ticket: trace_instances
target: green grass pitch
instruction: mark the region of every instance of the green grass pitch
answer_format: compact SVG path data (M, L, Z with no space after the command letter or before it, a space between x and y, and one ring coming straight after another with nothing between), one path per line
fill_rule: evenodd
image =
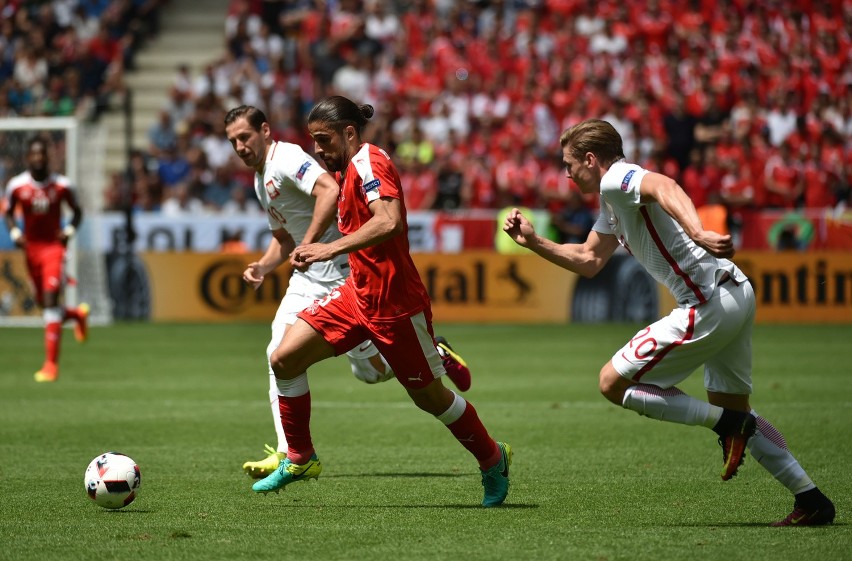
M42 358L42 330L6 328L0 335L0 559L255 560L594 560L852 560L852 445L852 326L756 326L753 406L786 436L790 449L839 509L834 527L777 529L767 524L786 515L793 504L790 495L750 458L733 481L720 481L721 454L712 431L650 420L609 404L597 391L598 369L639 327L628 325L507 326L436 325L471 365L475 379L468 396L494 437L509 442L515 450L510 495L504 508L481 509L481 484L475 462L437 421L413 407L396 381L370 387L353 379L344 358L329 359L311 370L313 436L325 469L317 482L295 483L277 495L254 495L240 464L261 457L264 443L274 444L264 353L270 329L266 324L196 325L119 324L92 329L89 343L77 345L66 330L60 382L38 385L31 379ZM131 455L141 467L142 485L137 501L119 512L100 509L85 496L82 473L91 458L109 449ZM700 372L681 387L692 395L703 396Z

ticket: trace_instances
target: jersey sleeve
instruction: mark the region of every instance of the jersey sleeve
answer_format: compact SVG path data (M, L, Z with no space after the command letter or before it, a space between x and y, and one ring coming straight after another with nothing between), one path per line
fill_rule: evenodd
M369 158L354 158L354 164L362 180L364 195L368 203L383 197L401 199L398 183L395 179L396 174L389 156L383 150L376 148L369 151Z
M612 226L612 217L609 209L605 202L601 199L599 207L601 208L598 216L591 230L604 234L613 234L614 232Z
M640 205L640 186L642 178L649 172L638 165L621 162L617 162L611 166L601 179L601 195L604 201L616 208L629 209L637 209Z
M311 196L315 184L320 175L325 172L315 159L301 149L297 144L283 144L284 157L274 159L273 179L281 184L292 183L297 189Z

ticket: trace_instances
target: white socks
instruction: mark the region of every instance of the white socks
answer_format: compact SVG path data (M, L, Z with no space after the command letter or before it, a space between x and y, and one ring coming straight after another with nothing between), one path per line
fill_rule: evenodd
M701 425L711 429L715 426L721 417L723 408L708 403L688 396L675 387L664 389L649 385L641 384L627 388L622 406L650 418L688 425ZM816 487L802 467L789 451L784 438L776 428L752 410L757 422L757 430L748 443L748 448L752 457L777 480L795 495Z
M749 441L747 446L753 458L777 480L795 495L816 487L802 467L789 451L784 438L776 428L763 418L758 416L753 409L751 413L757 418L757 430Z
M723 408L712 405L704 401L692 398L675 387L663 389L651 385L639 384L628 388L625 393L622 405L626 408L651 418L688 425L700 425L712 429L722 416Z
M463 414L466 408L467 404L466 400L454 392L454 400L448 409L443 413L437 416L437 419L447 426L458 420Z

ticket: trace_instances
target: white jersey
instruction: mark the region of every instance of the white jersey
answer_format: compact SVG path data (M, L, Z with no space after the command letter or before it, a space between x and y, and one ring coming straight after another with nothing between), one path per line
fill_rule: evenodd
M601 179L601 213L593 228L597 232L615 235L619 241L645 268L655 279L669 289L680 306L693 306L706 302L714 292L718 280L726 270L737 283L745 282L746 277L731 261L714 257L692 241L678 222L662 209L658 203L646 204L640 202L640 186L642 178L649 172L637 165L619 161L612 165Z
M255 191L260 204L266 212L270 230L286 229L293 238L297 245L301 243L312 220L316 200L311 194L316 181L325 171L312 157L295 144L277 141L272 143L268 151L263 173L255 173ZM306 272L295 271L293 275L303 275L312 280L326 282L345 279L349 272L348 257L344 254L329 261L313 263ZM334 220L321 238L315 241L326 243L342 237Z

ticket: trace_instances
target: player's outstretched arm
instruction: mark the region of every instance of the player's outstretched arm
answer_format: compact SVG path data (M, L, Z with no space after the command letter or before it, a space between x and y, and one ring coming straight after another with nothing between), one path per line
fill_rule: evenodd
M273 230L273 236L266 251L259 261L253 262L248 265L243 274L243 280L255 289L261 285L266 275L271 271L275 269L287 260L295 245L292 236L284 229Z
M26 244L26 237L20 228L18 228L15 218L15 208L17 204L17 199L13 191L9 196L6 207L6 211L4 215L4 219L12 241L18 247L23 248Z
M537 234L528 219L517 209L512 209L507 215L502 229L518 244L529 249L545 259L561 267L586 277L593 277L601 270L618 246L617 238L613 235L592 231L583 244L559 244Z
M390 197L382 197L369 203L369 208L373 216L355 232L327 244L317 243L298 247L294 253L295 261L301 264L328 260L338 255L373 246L393 237L402 234L404 230L402 215L402 204L400 200Z
M66 202L73 212L70 222L59 232L59 240L66 245L75 234L83 218L83 212L81 207L78 202L75 192L72 190L68 190L66 196Z
M320 240L337 216L337 204L340 188L338 184L330 174L324 172L315 182L311 195L316 198L311 222L300 244L302 246L310 244ZM294 268L304 271L310 263L298 262L295 258L297 251L292 251L290 258L290 263Z

